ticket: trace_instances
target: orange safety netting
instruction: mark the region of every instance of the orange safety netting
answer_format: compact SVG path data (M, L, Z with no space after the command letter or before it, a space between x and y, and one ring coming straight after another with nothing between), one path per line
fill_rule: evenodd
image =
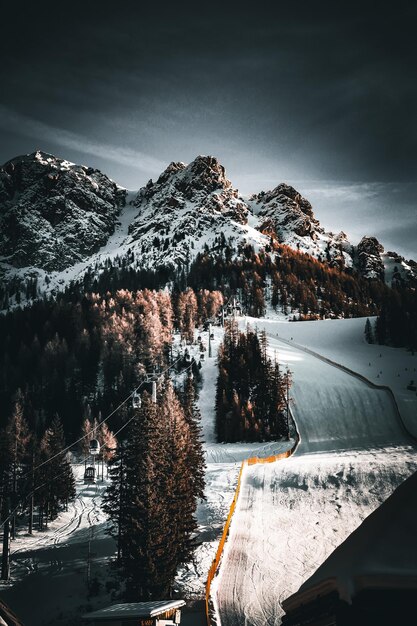
M264 458L252 457L242 462L238 478L236 489L224 527L223 531L215 557L209 570L206 586L206 610L207 626L211 626L211 623L209 613L209 602L211 586L211 583L217 571L228 535L229 529L239 496L243 471L245 467L257 464L261 464L270 463L287 458L292 455L297 446L297 442L296 441L291 449L273 456Z

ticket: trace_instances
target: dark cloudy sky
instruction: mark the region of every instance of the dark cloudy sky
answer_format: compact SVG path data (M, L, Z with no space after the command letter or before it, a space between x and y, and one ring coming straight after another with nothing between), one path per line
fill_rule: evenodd
M144 3L137 0L66 2L7 2L0 0L2 29L1 39L0 161L40 148L71 160L98 167L122 185L135 189L160 173L172 159L188 162L198 154L215 154L225 166L230 179L244 194L272 187L282 181L291 182L311 200L316 214L326 228L344 229L355 241L363 234L376 234L386 247L417 258L416 164L417 155L416 2L323 2L319 0L234 3L208 1Z

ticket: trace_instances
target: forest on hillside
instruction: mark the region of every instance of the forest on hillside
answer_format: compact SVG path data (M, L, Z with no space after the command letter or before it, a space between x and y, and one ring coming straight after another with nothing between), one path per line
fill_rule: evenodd
M181 293L120 290L114 294L91 294L76 301L39 301L29 308L15 311L0 318L2 345L2 409L0 429L0 523L13 540L17 528L32 532L44 529L76 496L72 462L89 459L89 444L93 438L99 441L103 461L110 462L111 487L107 490L105 509L111 521L111 532L118 544L116 571L119 575L119 597L126 599L149 599L169 593L178 565L188 561L194 548L193 539L196 528L195 512L198 500L204 496L204 461L200 431L200 418L195 400L199 374L196 361L189 363L173 347L173 334L175 329L185 344L195 342L195 328L208 318L216 316L224 301L220 293L188 290ZM150 378L156 382L156 399L150 396ZM134 389L142 400L135 406L131 396Z
M208 318L215 317L223 303L222 294L216 291L201 290L196 293L191 289L180 292L142 290L134 291L124 289L102 295L92 293L85 296L35 302L31 307L16 310L0 317L0 381L0 427L5 425L13 410L16 394L20 394L23 413L31 430L41 437L55 415L59 415L67 436L73 439L78 435L85 418L98 419L107 415L144 379L146 372L163 369L176 355L172 353L173 331L177 329L184 341L193 342L195 328ZM111 427L114 431L123 424L127 416L127 407L123 406L112 419Z
M219 370L216 393L216 425L217 439L222 442L279 440L284 437L289 438L288 392L290 384L290 371L281 372L278 362L270 359L267 354L267 339L264 331L259 334L250 328L243 332L239 331L236 322L231 321L226 324L224 338L218 352L218 366Z

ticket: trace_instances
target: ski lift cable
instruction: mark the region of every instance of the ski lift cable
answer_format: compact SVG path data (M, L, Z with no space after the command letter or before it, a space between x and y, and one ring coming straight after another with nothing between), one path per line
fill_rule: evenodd
M56 475L48 478L45 482L40 485L36 486L30 493L23 497L17 505L9 514L0 524L0 528L4 526L6 522L10 520L18 510L22 503L30 498L40 489L46 486L55 480L63 476L68 470L67 466L63 471ZM90 455L87 455L79 464L84 464L88 459Z
M52 456L33 468L20 478L24 478L37 469L42 467L61 455L66 453L73 447L97 431L103 423L107 422L117 411L129 401L132 397L147 381L142 381L116 408L93 428L85 434ZM179 356L175 361L164 370L159 373L158 378L174 367L177 362L181 360Z
M28 495L23 498L23 502L24 502L34 495L38 490L59 478L67 472L67 468L60 473L49 478L43 483L32 490ZM4 526L14 515L22 504L21 500L14 510L9 514L7 518L0 523L0 528ZM138 416L135 413L126 423L122 425L120 429L113 434L116 436L134 420ZM118 408L120 408L133 394L136 391L145 383L141 383L126 399ZM160 376L169 371L172 367L179 359L177 359L173 364L161 372ZM188 367L184 368L184 372L192 368L193 364L192 362ZM81 462L82 465L88 459L90 455L87 455ZM85 436L74 442L71 446L85 438ZM105 419L108 419L115 412L113 412ZM51 457L48 462L55 458L59 453L55 457ZM40 465L33 469L41 467ZM105 421L104 419L99 425Z

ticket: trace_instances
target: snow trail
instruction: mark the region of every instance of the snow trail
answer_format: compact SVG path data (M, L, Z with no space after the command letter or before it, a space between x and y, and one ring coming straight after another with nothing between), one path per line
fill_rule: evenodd
M308 353L283 343L275 336L268 336L269 350L276 353L281 364L288 365L293 374L292 408L301 436L301 441L294 457L269 465L250 466L245 470L239 499L219 573L212 587L215 602L222 626L276 626L281 623L281 601L296 590L337 546L417 468L415 449L401 422L395 403L388 391L375 388L356 377Z

